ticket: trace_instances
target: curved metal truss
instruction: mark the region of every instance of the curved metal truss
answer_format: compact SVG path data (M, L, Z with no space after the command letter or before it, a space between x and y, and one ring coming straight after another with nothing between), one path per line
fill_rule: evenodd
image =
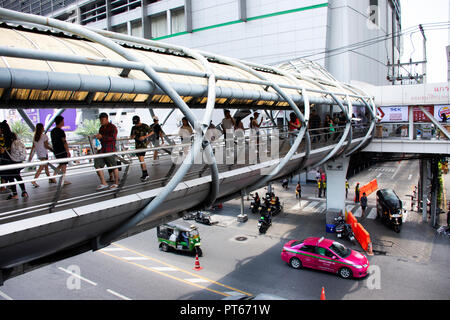
M152 106L178 108L186 117L194 129L195 138L190 152L177 172L159 195L150 202L137 214L116 229L98 238L98 246L104 246L153 213L176 187L188 171L197 155L204 149L211 160L211 172L212 180L209 197L205 201L205 206L210 206L216 199L219 187L219 175L214 155L211 147L204 137L210 122L214 108L283 109L293 111L301 121L302 127L288 153L273 168L269 174L263 176L259 182L246 189L253 190L270 182L292 157L305 138L306 144L306 154L298 169L302 169L310 155L311 143L308 128L311 104L322 105L337 105L345 116L346 124L344 133L332 151L316 165L320 165L339 154L351 155L367 142L375 126L376 111L373 99L359 89L340 83L324 69L310 61L300 60L276 67L261 65L183 47L101 30L95 30L49 18L0 9L0 19L6 22L1 29L0 42L0 88L3 88L0 106L7 107L13 100L16 106L33 100L34 107L50 107L67 105L88 107L97 102L125 103L146 107ZM371 114L371 126L362 142L350 151L346 150L350 146L352 137L352 106L364 106ZM202 119L197 119L188 103L195 106L194 100L205 111ZM23 66L16 62L30 60L39 62ZM38 27L41 31L24 29L24 24ZM12 22L18 23L21 28L10 27ZM343 145L348 138L347 148L341 151ZM57 36L55 32L64 32L63 36Z

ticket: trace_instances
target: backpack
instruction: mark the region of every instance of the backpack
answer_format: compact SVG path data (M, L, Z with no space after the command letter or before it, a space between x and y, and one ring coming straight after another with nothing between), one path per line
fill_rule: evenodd
M9 154L12 161L17 162L21 162L25 161L27 156L27 152L26 148L24 144L21 140L17 139L12 142L11 148L11 152Z

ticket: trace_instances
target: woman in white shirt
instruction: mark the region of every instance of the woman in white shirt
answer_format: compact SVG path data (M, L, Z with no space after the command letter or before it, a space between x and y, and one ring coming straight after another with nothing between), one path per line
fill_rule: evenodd
M44 132L44 127L42 123L38 123L36 126L36 129L33 140L33 144L28 161L30 162L33 156L33 152L37 152L36 153L38 160L43 161L48 160L48 150L52 151L52 149L48 143L49 140L47 136ZM39 166L39 167L34 177L36 180L40 175L45 168L45 172L48 177L50 177L49 169L47 164ZM35 188L40 187L34 180L32 183ZM56 179L49 179L49 183L56 183Z

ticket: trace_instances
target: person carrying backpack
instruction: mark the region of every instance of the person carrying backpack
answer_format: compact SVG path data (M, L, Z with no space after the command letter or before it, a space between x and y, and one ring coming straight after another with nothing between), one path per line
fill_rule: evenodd
M26 160L27 155L25 146L22 141L18 138L16 134L12 132L6 120L0 123L0 134L3 134L5 146L0 148L0 154L2 161L2 165L17 164L22 162ZM21 168L16 169L12 169L0 171L0 175L8 182L13 182L16 180L19 182L23 180L20 174ZM16 185L11 185L10 188L12 192L7 198L7 200L17 200L18 198ZM22 191L21 197L28 198L28 193L26 192L25 183L20 183L19 185Z

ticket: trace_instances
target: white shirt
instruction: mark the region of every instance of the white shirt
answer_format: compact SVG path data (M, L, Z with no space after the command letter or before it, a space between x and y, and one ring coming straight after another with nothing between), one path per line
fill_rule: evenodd
M224 131L229 130L233 130L234 127L233 122L231 118L224 118L222 121L222 129L223 127Z
M45 142L48 142L49 139L45 133L42 133L40 138L39 141L37 141L33 140L33 145L35 149L38 159L44 159L48 158L48 149L45 148Z

